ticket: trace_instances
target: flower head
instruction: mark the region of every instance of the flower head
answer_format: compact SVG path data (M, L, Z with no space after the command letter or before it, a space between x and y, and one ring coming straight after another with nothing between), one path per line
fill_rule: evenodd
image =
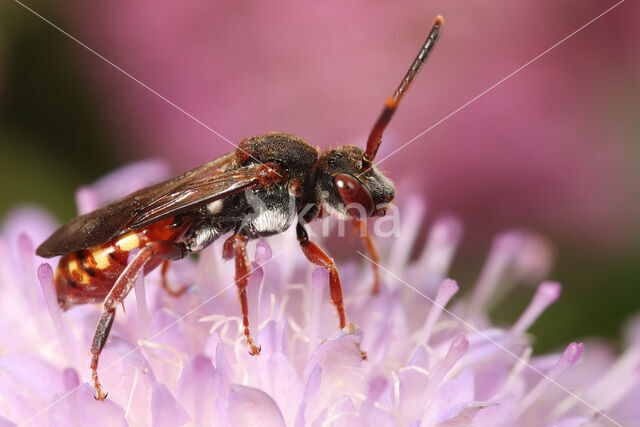
M194 259L174 263L168 275L172 284L190 284L189 290L179 298L170 297L161 287L157 271L140 278L117 318L101 360L101 380L109 396L105 402L94 401L90 379L88 347L100 314L100 306L82 305L61 313L56 302L51 273L56 264L33 256L34 242L39 242L55 227L48 216L35 208L18 209L5 220L0 243L0 273L2 277L0 371L0 422L39 425L99 424L164 425L342 425L568 425L621 423L639 419L640 413L634 401L640 393L640 337L637 321L631 324L626 352L618 359L604 344L571 342L561 353L533 357L528 329L549 305L560 296L561 286L555 282L542 282L521 317L508 329L492 325L485 311L493 295L524 280L540 282L551 262L546 243L538 237L517 230L498 235L475 287L466 298L456 298L460 285L446 276L463 228L453 216L436 220L422 253L412 262L407 247L409 223L421 220L424 210L418 197L400 204L400 212L405 212L399 237L382 240L381 294L371 295L372 270L365 256L341 264L348 318L352 323L341 331L328 297L328 273L322 269L312 269L298 251L296 239L290 233L250 244L252 268L248 290L252 328L262 351L258 357L248 354L241 327L232 264L220 261L221 243L216 242ZM78 197L83 212L116 195L102 192L120 185L125 192L144 165L137 165L82 190Z

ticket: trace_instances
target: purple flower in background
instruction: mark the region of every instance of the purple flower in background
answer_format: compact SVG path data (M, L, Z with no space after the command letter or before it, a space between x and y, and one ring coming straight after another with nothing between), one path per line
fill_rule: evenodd
M436 51L390 126L379 159L427 129L607 9L616 1L565 3L549 0L483 3L482 7L464 2L412 1L403 3L358 1L303 4L293 2L239 3L138 1L134 4L116 0L108 3L74 2L66 6L67 23L74 35L232 142L271 131L289 132L323 148L348 142L362 144L385 100L400 80L437 13L447 21ZM640 38L637 7L625 2L381 164L400 185L427 195L434 210L453 210L463 216L470 237L497 231L506 224L524 224L597 252L635 242L640 208L631 193L640 178L633 164L637 127L632 111L637 111ZM178 171L232 150L233 146L100 60L75 45L72 50L80 59L108 117L131 155L171 158Z
M18 208L5 219L0 242L0 337L0 425L26 424L56 426L79 425L265 425L272 426L433 425L443 426L584 425L634 424L640 421L640 322L630 322L624 354L618 356L602 343L571 343L560 353L533 357L528 328L560 295L560 284L542 281L528 307L511 327L493 326L485 310L508 287L542 280L550 265L549 247L541 238L516 230L497 235L479 280L466 298L454 298L460 287L446 275L462 233L461 222L450 216L436 220L418 260L410 262L411 229L425 215L421 198L400 203L402 218L399 238L382 239L382 291L377 297L369 293L373 273L367 260L340 262L348 318L352 323L338 333L336 317L328 296L326 271L309 267L291 234L251 243L250 251L253 267L248 288L252 328L262 351L259 356L249 356L242 332L231 263L221 262L219 243L205 250L197 260L189 259L174 263L168 277L173 284L191 284L184 296L175 299L162 290L157 272L140 279L125 303L126 313L119 309L112 333L101 358L101 381L109 396L105 402L94 401L90 380L88 347L100 314L100 306L83 305L63 313L57 308L52 281L52 264L33 255L34 244L44 239L56 224L38 208ZM142 172L158 179L164 174L162 164L144 163L126 167L77 193L81 212L145 184Z

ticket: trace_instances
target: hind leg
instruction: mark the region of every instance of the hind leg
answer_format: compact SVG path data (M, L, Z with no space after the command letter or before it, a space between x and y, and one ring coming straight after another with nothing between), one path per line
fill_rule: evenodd
M100 355L108 338L114 320L116 308L118 304L123 304L124 300L133 287L138 276L150 259L155 256L167 259L182 259L186 254L183 246L169 241L156 241L148 244L143 248L137 254L120 275L104 301L104 310L95 332L91 348L92 357L91 364L92 378L96 392L96 400L104 400L108 394L103 392L98 377L97 369Z

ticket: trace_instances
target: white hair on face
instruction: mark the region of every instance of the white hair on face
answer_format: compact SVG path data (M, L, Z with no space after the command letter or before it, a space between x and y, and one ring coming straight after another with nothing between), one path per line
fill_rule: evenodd
M339 219L348 220L353 219L346 210L343 204L339 202L337 206L329 201L327 192L318 189L316 193L317 195L317 200L319 200L323 209L331 215Z

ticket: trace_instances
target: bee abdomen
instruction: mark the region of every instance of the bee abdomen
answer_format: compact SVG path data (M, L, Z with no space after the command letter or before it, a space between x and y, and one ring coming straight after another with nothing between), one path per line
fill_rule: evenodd
M107 295L126 266L130 252L134 249L143 247L151 241L160 240L174 240L180 237L188 226L188 223L175 223L173 218L168 218L142 229L127 233L105 244L64 255L60 260L55 275L56 292L60 306L65 310L76 304L99 302ZM160 263L160 259L152 259L146 266L145 271L150 271Z
M115 282L126 266L129 253L133 249L142 247L146 242L137 232L129 233L114 241L97 247L68 254L61 258L55 276L56 291L60 305L65 309L77 304L101 301L109 292Z

